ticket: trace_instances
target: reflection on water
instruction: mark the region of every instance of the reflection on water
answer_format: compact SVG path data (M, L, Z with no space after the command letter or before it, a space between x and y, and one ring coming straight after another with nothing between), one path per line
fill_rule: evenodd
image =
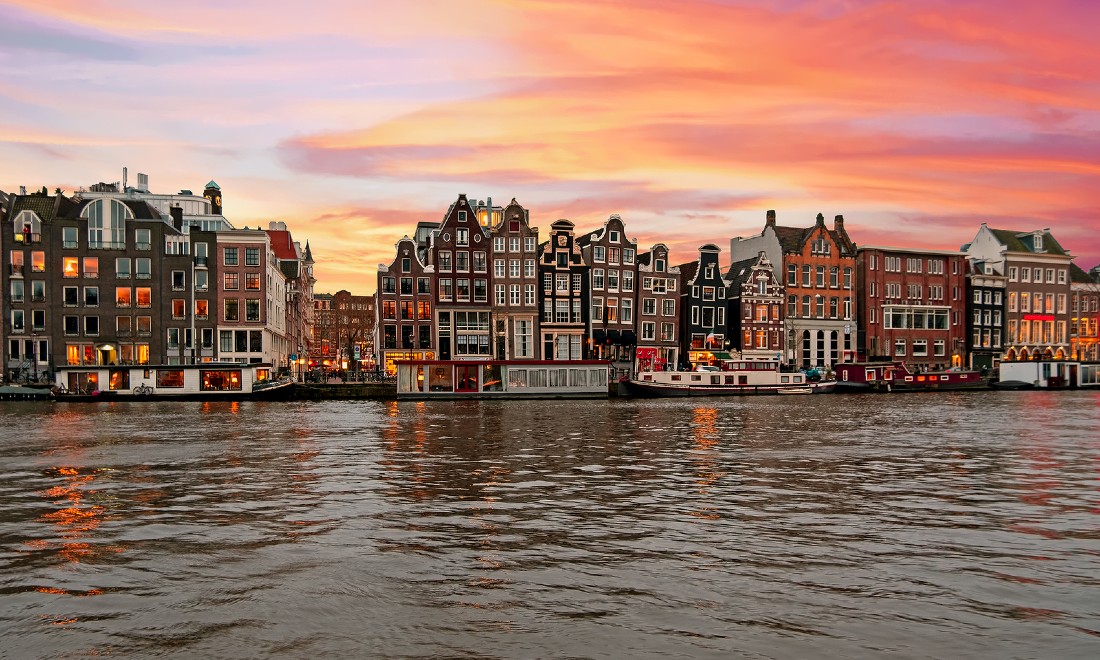
M6 466L0 477L1 656L165 655L187 657L440 657L793 657L895 655L906 657L1093 657L1100 653L1099 400L1096 393L992 392L884 397L786 397L699 401L219 403L0 404L0 441Z

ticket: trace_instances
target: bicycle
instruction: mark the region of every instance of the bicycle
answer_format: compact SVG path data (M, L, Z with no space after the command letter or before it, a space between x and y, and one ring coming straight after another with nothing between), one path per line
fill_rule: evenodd
M155 392L152 387L146 384L141 384L134 388L133 394L137 396L147 396L151 395Z

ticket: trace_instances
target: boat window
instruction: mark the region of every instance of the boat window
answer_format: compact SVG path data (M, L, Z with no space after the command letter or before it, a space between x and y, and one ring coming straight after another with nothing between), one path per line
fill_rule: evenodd
M455 391L477 391L478 387L478 366L459 365L455 367Z
M156 373L156 388L180 388L184 387L184 375L183 370L175 369L170 370L164 369L158 369Z
M701 380L701 376L692 374L694 375L691 376L691 381L696 382L700 382Z
M681 381L682 379L681 375L677 374L673 374L671 377L672 382L673 381Z
M607 374L605 369L591 369L589 375L589 383L594 387L607 382ZM652 378L648 379L652 381Z
M725 384L730 385L735 384L735 377L733 376L725 376Z
M527 386L527 377L528 371L525 369L515 369L513 368L508 370L508 381L510 389Z
M547 384L547 369L531 369L528 374L529 378L530 387L546 388Z
M875 370L871 369L867 369L865 376L865 380L869 382L875 380Z
M238 391L242 390L242 385L241 370L237 369L227 369L223 370L200 370L200 389L203 391Z
M425 373L424 365L417 365L416 372L416 377L414 385L416 391L420 392L424 392L426 388Z
M748 376L746 375L738 375L738 384L741 385L747 385L748 383Z
M130 389L129 369L113 369L109 371L109 390L123 390Z
M452 374L450 366L430 366L429 385L429 391L451 391L453 382L452 378Z
M587 372L583 369L569 369L569 383L570 387L587 387Z
M788 376L781 376L781 378L780 382L785 384L786 383L790 383L790 377Z
M487 364L483 366L482 391L491 391L498 392L503 390L503 385L501 377L501 369L500 365L492 364Z

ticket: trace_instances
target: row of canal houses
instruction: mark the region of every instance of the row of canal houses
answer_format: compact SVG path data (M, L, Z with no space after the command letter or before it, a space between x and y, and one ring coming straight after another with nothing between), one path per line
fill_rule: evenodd
M544 235L530 223L529 211L514 200L502 207L459 195L440 222L423 222L397 243L394 261L378 266L375 342L379 363L390 373L399 359L608 359L619 369L682 368L719 361L736 352L750 359L773 359L794 367L831 367L840 361L897 360L924 369L964 366L992 369L1002 360L1098 360L1099 271L1084 272L1046 229L1022 232L981 227L973 241L957 251L858 246L851 240L839 214L829 227L820 213L810 227L781 226L769 210L761 233L730 240L730 264L724 267L720 246L703 244L692 260L679 263L662 242L641 251L619 215L612 215L597 229L579 233L571 220L556 220Z

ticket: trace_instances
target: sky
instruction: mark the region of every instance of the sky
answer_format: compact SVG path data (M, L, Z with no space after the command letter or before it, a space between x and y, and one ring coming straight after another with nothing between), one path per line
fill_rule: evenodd
M554 220L568 217L581 232L598 229L610 214L620 214L643 252L659 241L670 246L674 264L694 260L701 244L716 243L727 262L730 238L760 233L768 209L776 209L780 225L809 227L817 214L844 215L849 236L859 245L956 249L973 238L981 224L1022 231L1049 228L1086 271L1100 262L1100 4L1091 0L1001 1L729 0L412 0L380 2L357 0L10 0L0 3L0 190L60 188L66 192L147 172L152 192L200 191L211 178L223 188L224 214L238 228L285 220L295 239L311 245L318 292L373 293L379 264L393 261L396 243L420 221L439 221L457 196L523 204L545 236Z

